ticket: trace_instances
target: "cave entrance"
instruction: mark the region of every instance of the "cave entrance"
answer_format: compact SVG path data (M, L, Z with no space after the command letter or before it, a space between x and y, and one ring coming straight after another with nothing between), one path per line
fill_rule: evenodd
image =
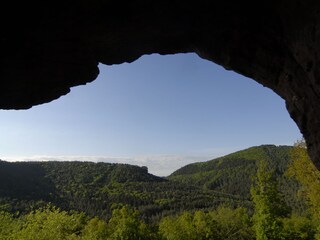
M291 145L302 136L286 110L284 101L271 90L250 79L205 60L192 53L161 56L157 54L143 56L134 62L111 66L99 65L100 74L96 81L86 85L73 88L70 94L45 105L40 105L26 111L1 111L1 130L0 144L4 150L0 158L5 159L23 158L28 159L40 158L66 160L81 160L124 162L131 164L146 165L151 173L163 176L188 163L208 160L241 149L262 144Z

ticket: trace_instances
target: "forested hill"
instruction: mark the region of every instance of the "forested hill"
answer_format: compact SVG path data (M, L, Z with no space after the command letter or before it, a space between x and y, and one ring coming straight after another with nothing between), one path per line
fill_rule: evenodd
M119 183L132 182L162 182L167 180L148 173L147 167L140 167L127 164L96 163L90 162L59 162L55 161L47 162L11 162L0 161L0 196L7 195L5 196L14 197L21 195L28 199L34 199L38 196L44 197L50 197L58 190L63 190L69 192L78 191L83 193L88 192L93 188L100 188L115 182Z
M18 211L22 213L30 212L30 210L44 206L49 202L62 209L81 211L90 216L97 216L103 219L109 219L113 208L120 206L128 205L140 211L144 218L154 222L165 216L172 215L185 211L205 210L216 209L218 205L225 204L235 207L242 206L252 210L252 203L250 197L250 187L252 183L252 177L256 175L257 160L267 161L271 167L276 169L275 174L278 179L281 190L288 205L299 212L304 209L296 195L299 185L296 181L286 178L284 174L290 161L290 149L293 147L283 146L263 145L265 146L254 147L213 160L207 162L191 164L180 169L167 178L158 177L148 173L148 168L124 164L81 162L11 162L0 161L0 209L14 213Z
M110 204L124 201L118 201L120 198L127 199L121 195L120 186L136 182L149 184L167 182L164 178L158 177L148 173L147 167L142 167L125 164L99 163L87 162L60 162L56 161L46 162L12 162L0 161L0 206L8 208L12 211L27 211L33 208L46 203L51 202L64 209L72 209L85 211L90 214L94 215L103 211L110 212Z
M186 210L213 209L222 203L228 203L235 205L251 204L228 195L215 193L211 191L205 191L198 187L187 184L172 181L149 174L146 167L140 167L127 164L94 163L90 162L10 162L0 161L0 211L27 213L31 210L44 206L49 202L62 209L67 210L83 211L90 216L97 216L103 219L108 219L116 206L127 205L138 209L145 218L151 221L156 221L167 215L172 215Z
M289 153L293 146L290 146L260 145L262 146L256 146L246 149L232 153L228 155L211 160L205 162L201 162L189 164L177 170L171 174L169 178L176 176L183 175L196 174L200 172L206 172L220 169L224 169L237 166L254 164L258 161L262 160L267 161L274 167L278 168L282 173L284 169L286 169L288 161L290 158Z
M0 160L0 239L42 239L46 236L51 239L155 239L245 239L250 240L263 238L268 239L316 239L319 233L319 187L317 183L320 178L319 173L309 159L302 141L300 147L265 145L251 148L206 162L191 164L179 169L166 179L149 174L147 168L123 164L80 162L19 162L11 163ZM302 185L295 181L286 177L286 173L299 179ZM301 198L297 198L298 189L302 190ZM268 168L275 169L270 172ZM294 159L292 163L291 155Z
M271 168L275 169L275 174L279 182L280 188L285 197L287 203L294 208L301 208L300 203L296 196L299 185L295 180L287 178L284 174L291 160L290 157L290 152L293 147L289 146L261 145L236 152L219 158L204 162L190 164L183 167L171 174L168 178L170 180L182 183L194 185L209 190L223 192L245 198L250 198L250 187L252 183L252 179L256 173L258 161L266 161Z

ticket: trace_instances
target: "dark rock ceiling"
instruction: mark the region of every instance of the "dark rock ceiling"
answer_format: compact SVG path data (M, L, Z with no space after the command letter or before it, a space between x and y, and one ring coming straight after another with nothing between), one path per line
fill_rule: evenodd
M233 1L228 0L220 1L147 1L95 0L57 1L27 1L23 3L12 1L1 8L0 55L0 109L26 109L38 104L49 102L69 92L71 87L93 81L98 75L97 63L114 64L133 61L145 54L155 53L168 54L194 52L202 57L255 80L274 91L284 99L289 113L300 129L307 141L309 152L316 166L320 168L320 27L320 2L307 0Z

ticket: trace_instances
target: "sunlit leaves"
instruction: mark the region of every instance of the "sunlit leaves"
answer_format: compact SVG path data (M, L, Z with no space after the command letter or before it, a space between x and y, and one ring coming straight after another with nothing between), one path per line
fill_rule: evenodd
M296 178L302 185L302 189L299 193L307 199L312 213L317 215L320 219L320 174L319 170L315 167L310 158L307 152L306 145L304 140L299 140L295 145L291 153L292 157L292 163L288 169L287 174L288 176Z
M126 206L122 207L122 208L114 210L111 218L108 225L109 236L108 239L113 240L129 240L138 239L136 240L150 239L149 236L151 234L147 226L140 218L138 212Z
M257 240L266 240L271 239L276 240L283 239L282 234L282 226L281 217L288 215L288 210L278 190L277 183L273 177L273 172L269 170L266 161L260 161L254 186L252 186L251 191L252 197L255 207L255 211L253 217L254 224L254 228L256 233Z
M162 220L159 227L160 232L166 240L171 240L187 239L194 240L219 239L239 240L244 239L249 240L254 238L249 216L244 208L233 209L221 206L216 210L207 212L197 211L193 214L189 212L185 212L176 217L167 217Z

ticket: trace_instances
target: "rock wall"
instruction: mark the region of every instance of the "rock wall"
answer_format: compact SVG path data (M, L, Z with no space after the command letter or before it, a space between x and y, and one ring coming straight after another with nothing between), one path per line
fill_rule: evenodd
M180 1L176 0L148 1L95 0L57 1L27 1L19 6L15 1L1 7L0 22L1 29L0 34L0 109L24 109L56 99L70 91L70 87L87 83L93 81L98 75L97 63L114 64L133 61L142 55L152 53L169 54L187 52L195 52L200 56L253 79L274 91L285 99L288 111L302 132L307 142L310 154L316 166L320 169L320 71L319 67L320 55L320 2L309 0L292 0L250 1Z

